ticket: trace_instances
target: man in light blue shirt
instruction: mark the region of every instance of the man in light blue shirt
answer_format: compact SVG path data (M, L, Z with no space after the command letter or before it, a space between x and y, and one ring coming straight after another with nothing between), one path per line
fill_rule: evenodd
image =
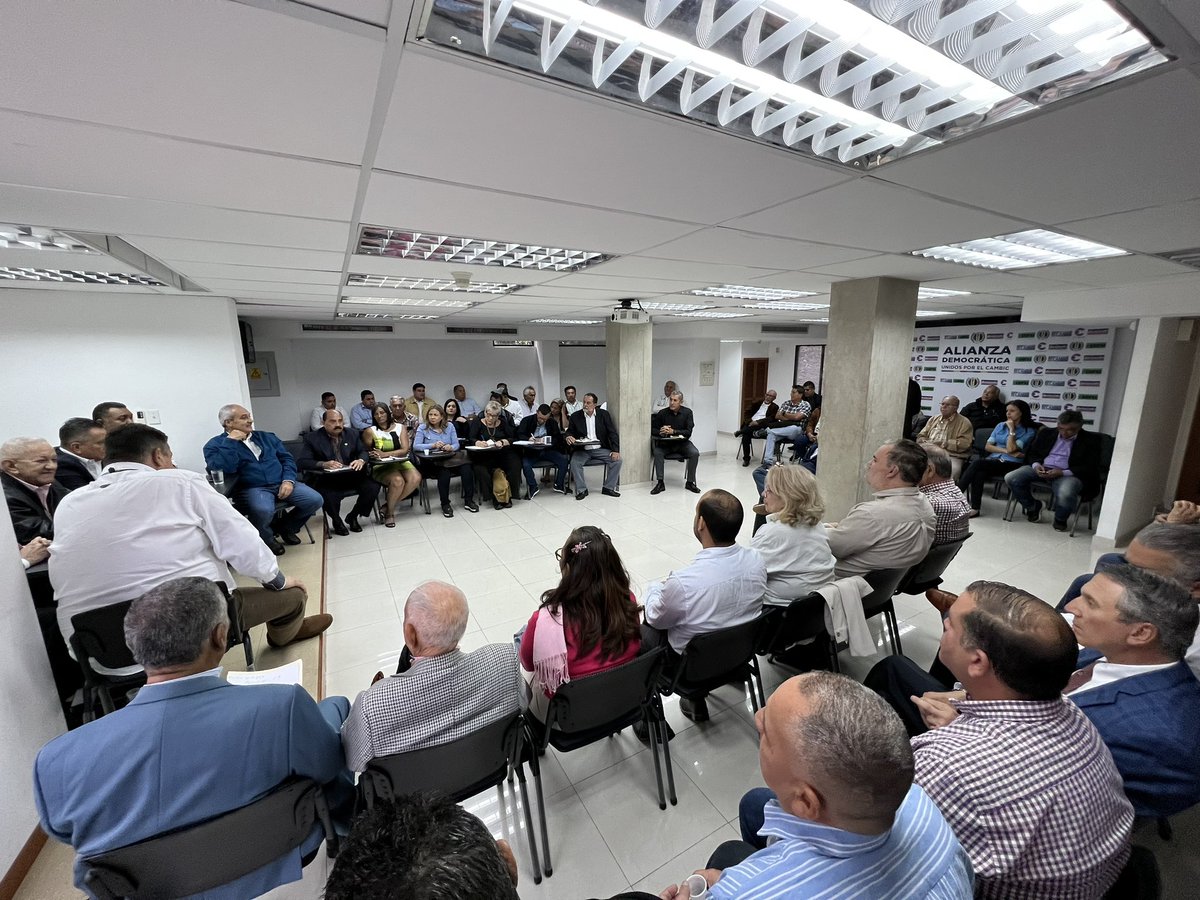
M350 423L353 428L361 433L363 431L374 426L373 414L376 403L372 389L364 389L360 394L360 403L351 408L350 415Z
M482 413L482 409L476 401L468 396L464 385L458 384L453 387L454 398L458 402L460 414L468 420L478 418Z
M971 898L973 877L968 857L935 805L913 780L914 760L907 733L893 710L880 698L847 677L827 672L815 672L791 678L777 689L755 719L760 738L760 767L768 788L748 792L741 805L743 840L723 843L700 872L709 885L709 900L790 898L879 900ZM686 886L668 887L659 895L666 900L689 897Z

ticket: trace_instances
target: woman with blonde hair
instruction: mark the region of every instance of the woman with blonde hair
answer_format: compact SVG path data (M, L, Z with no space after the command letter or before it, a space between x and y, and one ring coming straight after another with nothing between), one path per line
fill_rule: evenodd
M784 605L834 581L834 561L824 526L819 523L825 510L815 477L804 467L797 465L775 465L768 471L763 494L763 505L767 514L766 523L752 536L751 547L759 551L765 562L768 576L764 604Z

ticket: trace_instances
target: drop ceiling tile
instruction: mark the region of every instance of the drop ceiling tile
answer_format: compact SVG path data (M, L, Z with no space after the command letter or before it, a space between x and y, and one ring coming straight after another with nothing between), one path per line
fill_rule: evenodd
M1130 250L1157 253L1200 247L1200 198L1104 216L1061 223L1062 230L1089 239Z
M893 277L925 282L939 278L952 277L962 272L962 265L920 257L897 254L885 254L844 263L810 267L809 271L848 278Z
M1070 282L1056 280L1050 277L1036 277L1026 274L1016 274L983 270L968 266L963 266L964 276L956 278L939 279L925 283L927 287L1001 294L1014 297L1023 297L1033 294L1061 290L1068 290L1079 286Z
M1148 256L1131 255L1056 265L1052 268L1055 280L1091 286L1127 285L1159 278L1186 274L1196 271L1187 266Z
M830 243L811 243L749 232L727 227L717 227L700 230L653 248L643 254L648 256L704 262L718 261L762 268L792 270L810 268L870 256L869 252L858 249L834 246Z
M341 271L321 271L234 265L192 262L179 264L177 270L193 280L202 282L209 278L253 281L299 283L315 285L338 285L341 281Z
M688 281L622 277L585 273L580 273L560 277L554 281L553 285L588 288L621 292L628 292L623 296L648 296L706 287L709 283L702 278Z
M589 267L587 271L593 274L609 276L625 276L664 280L673 279L705 279L711 284L740 284L752 279L777 274L777 269L754 268L721 262L703 262L655 258L644 256L625 256Z
M212 293L227 295L240 295L245 292L266 293L277 291L285 293L317 295L333 299L338 294L335 286L297 282L274 282L205 277L207 278L193 279Z
M183 240L150 236L125 234L124 239L150 255L171 264L194 262L234 265L325 270L340 270L345 252L309 250L218 241Z

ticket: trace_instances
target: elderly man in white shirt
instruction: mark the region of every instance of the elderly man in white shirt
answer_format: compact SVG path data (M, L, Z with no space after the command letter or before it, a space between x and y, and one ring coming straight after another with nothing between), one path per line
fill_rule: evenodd
M669 406L671 394L677 390L677 384L672 380L668 380L664 385L664 395L655 401L652 412L657 412Z
M66 496L56 509L56 533L48 570L55 593L59 626L66 640L73 632L72 615L138 597L168 580L194 575L221 582L241 595L244 625L248 628L266 622L269 645L277 647L317 636L333 622L328 613L304 617L307 596L304 584L281 573L274 555L260 539L255 528L197 473L176 469L166 435L150 426L132 424L109 434L106 443L107 464L99 480ZM264 584L261 588L238 588L229 567Z
M884 444L876 451L866 469L866 481L874 492L874 499L856 504L840 522L827 525L828 544L836 560L835 573L838 578L864 574L882 569L908 567L923 559L932 545L936 528L936 515L929 501L917 487L928 466L927 453L914 441L903 439L891 444Z
M645 623L642 629L642 644L645 648L668 644L673 654L681 654L693 637L747 622L760 614L767 581L766 567L760 554L755 550L737 545L735 540L745 517L740 501L726 490L714 489L703 494L697 504L693 532L703 548L688 566L671 574L665 581L648 585L644 601ZM693 702L681 697L680 706L685 716L698 722L708 720L708 710L704 698Z

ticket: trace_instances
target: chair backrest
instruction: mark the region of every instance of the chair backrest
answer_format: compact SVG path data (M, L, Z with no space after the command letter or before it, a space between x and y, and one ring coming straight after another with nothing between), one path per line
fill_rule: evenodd
M260 799L217 817L85 859L85 884L97 897L106 898L160 898L189 896L224 885L250 873L302 845L319 821L326 829L327 840L335 840L321 787L311 779L291 779Z
M717 680L741 667L755 656L757 639L768 611L746 622L692 638L685 647L679 667L678 684L703 684Z
M295 459L300 455L303 449L304 440L289 440L281 442L286 451Z
M1101 480L1106 481L1110 469L1115 449L1115 437L1109 434L1100 432L1099 437L1101 444L1100 454L1101 458Z
M448 743L376 758L370 761L359 781L369 809L377 798L390 799L396 796L425 791L441 792L458 801L498 783L506 776L511 762L517 758L523 722L520 712L515 713Z
M866 573L863 577L873 589L871 593L864 597L862 602L866 616L870 616L889 605L895 592L908 569L902 568L889 568Z
M937 587L941 582L941 576L959 552L964 544L972 535L969 533L959 540L933 546L925 558L907 570L896 589L896 593L913 594L923 593L930 588Z
M776 615L765 619L758 641L758 653L764 655L777 654L800 641L826 634L825 615L827 605L822 595L815 591L806 596L794 600L786 607L780 608Z
M552 728L565 733L580 732L599 727L641 709L654 695L658 677L665 660L665 647L657 647L626 663L573 680L560 686L551 701L546 720Z
M992 428L984 427L974 429L974 437L972 447L979 455L987 455L986 446L993 430Z

